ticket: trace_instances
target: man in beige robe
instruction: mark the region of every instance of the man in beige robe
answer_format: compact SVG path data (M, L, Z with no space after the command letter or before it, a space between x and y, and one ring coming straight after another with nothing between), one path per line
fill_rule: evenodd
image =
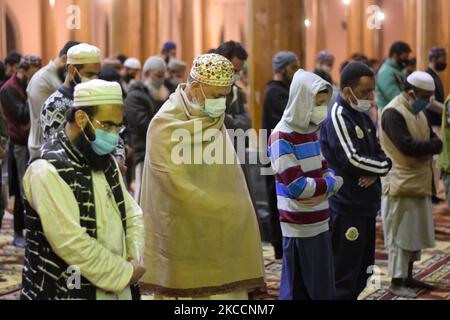
M146 238L144 257L147 274L143 281L143 288L156 295L157 299L175 298L202 299L248 299L248 291L264 286L264 268L261 243L257 220L241 168L224 124L225 98L230 91L233 80L233 65L224 57L214 54L199 56L194 62L188 83L180 86L151 122L147 137L147 150L141 196L141 206L145 216Z

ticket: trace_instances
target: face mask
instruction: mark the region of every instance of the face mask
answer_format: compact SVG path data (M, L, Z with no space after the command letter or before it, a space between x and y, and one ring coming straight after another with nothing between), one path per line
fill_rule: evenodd
M322 65L321 68L323 71L329 74L331 73L331 67L328 65Z
M407 59L399 59L398 61L398 65L403 69L407 67L409 62L409 60Z
M436 65L436 70L440 72L444 71L444 69L445 71L447 67L447 63L442 62L438 62Z
M226 98L211 99L207 99L205 94L204 93L202 86L200 84L201 91L204 97L205 101L205 106L204 110L203 110L206 115L213 119L221 117L225 112L226 108Z
M328 107L326 106L317 106L319 107L314 107L313 110L311 118L311 122L316 125L318 126L327 118L328 112Z
M85 136L91 144L92 149L97 155L102 156L112 153L117 146L119 141L119 135L99 129L95 129L91 121L88 119L91 126L95 131L95 141L90 141L85 134Z
M417 99L417 98L414 100L409 102L411 103L412 109L415 114L419 114L419 113L427 108L430 102L429 100L421 99ZM412 93L415 97L415 93L413 92Z
M368 112L371 107L371 100L362 100L358 99L351 88L350 87L350 91L353 96L357 101L357 105L352 102L350 102L351 107L357 111L360 112Z
M81 75L77 69L75 67L75 72L76 72L79 78L80 80L81 78L81 82L79 83L84 83L92 80L92 79L85 77L81 76ZM79 84L77 80L74 79L73 81L74 81L76 85Z

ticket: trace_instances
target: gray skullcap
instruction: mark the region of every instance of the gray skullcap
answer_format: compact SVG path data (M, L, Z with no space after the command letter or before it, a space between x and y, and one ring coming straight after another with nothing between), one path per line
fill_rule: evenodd
M150 72L166 72L167 70L166 62L160 57L158 56L153 56L149 58L148 58L145 63L143 69L143 73Z
M278 53L274 56L272 60L273 68L274 72L277 73L290 64L295 62L298 60L298 56L294 53L289 51L283 51Z
M407 79L407 82L413 86L419 89L432 92L433 90L434 92L436 88L434 80L431 75L430 76L427 72L419 71L415 71L417 72L413 72Z
M174 72L180 71L184 71L182 70L186 69L187 65L186 63L180 60L173 58L169 60L168 69L170 71L176 71Z

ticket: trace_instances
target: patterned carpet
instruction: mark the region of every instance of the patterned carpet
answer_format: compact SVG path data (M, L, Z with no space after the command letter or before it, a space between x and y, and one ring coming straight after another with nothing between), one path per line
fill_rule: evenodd
M444 203L434 208L437 244L435 248L424 251L421 262L415 265L415 274L416 278L439 286L439 289L432 292L419 292L419 299L450 300L450 212ZM22 265L24 251L11 245L13 237L11 217L7 215L3 228L0 232L0 300L14 300L19 298ZM399 299L388 292L389 280L387 276L387 253L384 247L381 221L377 223L377 241L376 264L380 269L380 280L381 288L368 288L361 294L360 299L371 300L395 300ZM271 245L264 245L264 252L266 271L266 281L268 285L268 292L257 292L254 297L259 300L272 300L277 299L281 272L281 262L273 260L274 254Z

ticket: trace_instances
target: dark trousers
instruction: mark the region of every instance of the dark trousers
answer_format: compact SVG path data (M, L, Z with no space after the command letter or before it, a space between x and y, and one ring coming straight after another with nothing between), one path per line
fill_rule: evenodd
M0 230L2 227L2 223L4 216L5 206L3 194L2 185L2 165L0 165Z
M356 300L360 294L366 287L367 281L371 275L369 267L374 265L375 257L376 225L376 217L363 217L343 214L332 210L332 240L335 272L336 288L334 300ZM356 227L358 235L356 239L348 231L355 230Z
M9 143L8 154L8 169L10 192L10 196L15 196L14 213L14 231L16 235L23 235L23 230L25 229L24 214L24 209L23 182L22 182L27 166L29 160L29 156L27 146L20 145L16 145Z
M277 198L275 181L275 177L272 175L265 177L268 196L268 207L270 214L270 236L272 245L275 251L275 259L281 259L283 254L283 241L281 228L280 223L279 213L277 203Z
M325 232L315 237L307 238L283 238L283 266L280 287L280 300L332 300L334 291L334 273L330 232Z

